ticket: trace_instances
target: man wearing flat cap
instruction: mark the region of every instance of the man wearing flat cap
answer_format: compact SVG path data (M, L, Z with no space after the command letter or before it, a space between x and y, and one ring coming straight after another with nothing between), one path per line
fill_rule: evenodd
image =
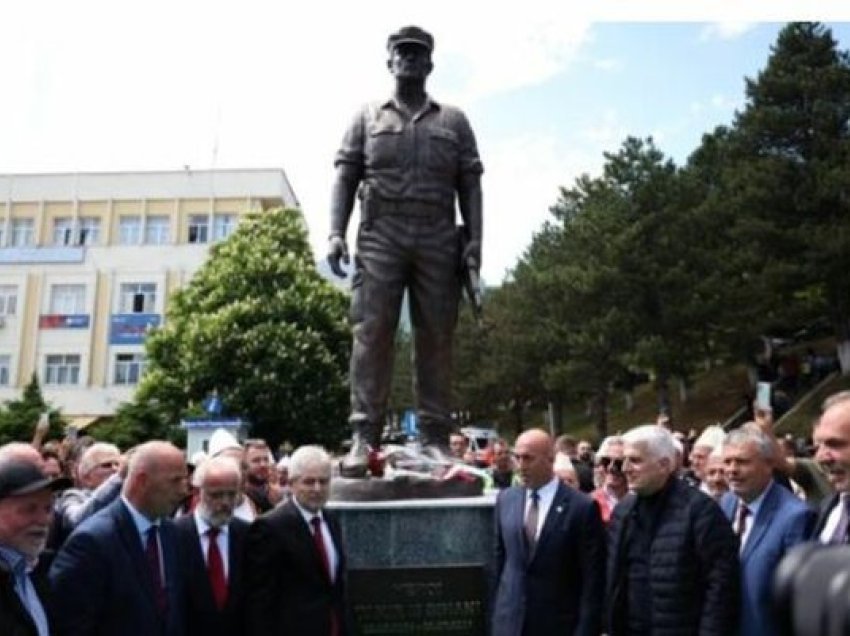
M4 636L47 636L51 635L50 605L44 567L39 567L39 559L46 545L50 524L53 518L53 492L71 485L66 478L54 479L46 477L35 463L21 458L0 459L0 633Z
M352 449L342 466L343 476L366 476L369 449L378 449L392 376L393 347L404 291L408 292L413 332L417 421L425 452L440 459L446 456L450 419L452 339L457 316L461 267L477 270L481 265L482 197L480 178L483 171L472 129L460 109L435 101L424 89L432 67L433 36L413 25L388 36L388 67L396 82L391 98L363 106L353 119L335 159L336 177L333 187L328 262L337 276L346 276L340 264L349 262L346 234L356 195L361 209L353 274L351 316L354 338L351 362L351 423L354 433ZM465 226L463 248L459 242L455 219L456 203Z

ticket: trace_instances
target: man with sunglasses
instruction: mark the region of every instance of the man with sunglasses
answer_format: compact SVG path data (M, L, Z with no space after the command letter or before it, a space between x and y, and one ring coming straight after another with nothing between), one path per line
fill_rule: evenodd
M604 439L597 452L594 470L594 481L597 487L590 495L598 503L603 522L607 527L614 507L628 494L628 484L625 476L622 471L623 463L623 442L620 436L611 436Z

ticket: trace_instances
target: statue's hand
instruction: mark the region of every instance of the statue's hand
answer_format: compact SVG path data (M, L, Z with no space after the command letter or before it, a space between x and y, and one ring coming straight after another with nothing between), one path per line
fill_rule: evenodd
M477 240L470 240L466 245L461 259L464 264L474 269L479 270L481 265L481 243Z
M350 261L348 248L344 238L339 236L334 235L329 238L327 260L334 274L344 279L347 275L340 264L340 259L344 265L348 265Z

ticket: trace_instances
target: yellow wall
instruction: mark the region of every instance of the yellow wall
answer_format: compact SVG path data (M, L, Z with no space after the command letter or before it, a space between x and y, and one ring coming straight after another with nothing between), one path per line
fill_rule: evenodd
M27 275L25 301L21 317L23 327L22 332L22 341L20 351L18 381L19 385L23 386L27 384L35 368L35 350L38 331L40 300L43 278L41 274L31 273Z
M106 358L109 338L110 304L112 285L111 274L107 272L98 272L97 278L93 320L92 345L90 360L90 384L94 386L105 386L108 362Z

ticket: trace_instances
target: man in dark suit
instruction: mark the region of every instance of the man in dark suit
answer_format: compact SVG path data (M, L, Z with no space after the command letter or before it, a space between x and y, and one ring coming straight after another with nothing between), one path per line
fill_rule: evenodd
M823 501L813 532L813 538L825 544L848 544L848 530L850 526L850 391L842 391L827 398L824 403L822 415L816 423L813 432L813 440L816 446L815 460L825 471L829 481L836 493Z
M515 486L502 491L498 497L495 510L496 536L495 590L492 613L492 636L599 635L604 587L605 536L598 508L589 497L562 484L553 474L554 445L550 436L542 430L530 430L520 435L515 445L515 455L522 486Z
M184 636L183 583L178 561L176 531L168 518L187 494L187 468L182 452L167 442L153 441L139 446L131 458L120 498L78 526L58 553L50 571L56 602L56 636Z
M70 480L46 478L37 464L29 460L11 456L0 460L0 633L4 636L49 636L51 628L50 597L43 565L40 560L45 547L53 514L54 491L70 485Z
M242 477L240 466L236 460L226 457L206 459L196 470L193 479L199 488L199 501L194 513L179 518L176 522L182 568L186 576L186 636L234 636L242 632L244 621L243 560L244 542L250 524L232 515L240 492Z
M807 506L787 489L778 484L773 478L774 461L779 450L773 440L752 423L729 433L721 445L726 476L731 489L721 500L721 506L741 543L740 559L742 580L741 591L741 618L739 633L743 636L770 636L780 631L774 621L771 604L773 577L778 564L789 549L807 539L812 525L813 515Z
M318 446L303 446L292 454L289 471L293 498L283 505L259 517L250 527L246 544L246 595L248 635L253 636L297 635L302 636L344 636L351 633L345 598L345 557L339 524L324 508L329 496L332 463L326 452Z

